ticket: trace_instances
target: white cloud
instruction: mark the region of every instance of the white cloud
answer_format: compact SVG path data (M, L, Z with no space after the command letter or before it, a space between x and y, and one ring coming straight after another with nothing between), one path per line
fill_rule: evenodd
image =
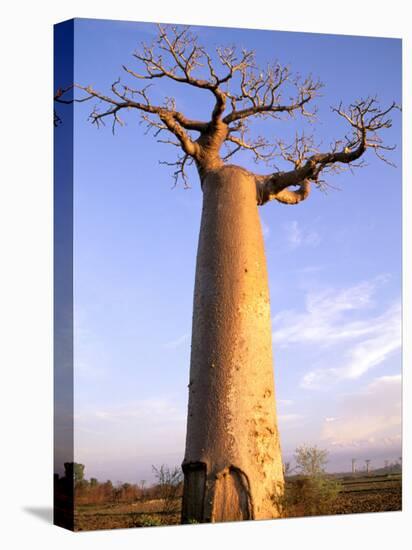
M342 328L342 337L354 341L337 355L336 366L332 368L321 368L310 371L302 378L301 386L307 388L318 388L343 379L357 379L366 373L371 369L380 365L393 353L401 349L401 313L399 304L394 304L385 311L382 315L364 320L360 323L357 331L352 330L345 333L345 327Z
M297 312L293 310L286 310L274 316L273 321L274 328L273 337L277 346L287 346L291 344L307 342L329 344L333 341L360 336L371 331L369 324L361 321L349 321L344 318L347 313L364 309L372 306L372 296L376 289L376 282L364 282L342 290L329 289L318 292L309 292L305 299L305 312Z
M179 337L164 344L164 348L169 349L176 349L180 347L188 341L190 337L190 333L185 333Z
M183 457L186 421L186 407L165 398L148 398L116 406L112 406L96 409L87 409L78 412L74 418L75 446L75 454L77 461L85 463L89 471L103 465L114 472L118 479L128 479L124 471L131 471L135 468L141 468L147 462L152 464L166 461L169 453L180 453Z
M277 402L279 406L289 406L293 404L293 401L289 399L278 399Z
M395 305L388 310L385 314L378 319L374 326L371 337L356 344L347 354L348 361L342 369L345 377L350 378L357 378L372 368L380 364L393 352L401 348L401 313L399 305Z
M314 247L318 246L320 242L320 238L319 234L315 231L307 231L301 228L297 221L294 220L284 224L284 228L286 235L287 241L291 248L297 248L301 246L309 246Z
M87 378L87 383L91 383L91 381L99 380L107 377L108 373L108 369L100 365L102 364L97 365L90 361L88 362L77 360L74 364L74 376L77 383L84 383L84 378Z
M91 422L95 420L101 420L106 422L119 423L132 420L141 421L150 421L151 424L155 424L158 422L165 422L169 420L174 420L182 418L182 412L172 403L168 399L154 398L150 398L137 401L120 406L115 406L79 413L76 417L77 421Z
M286 227L285 229L288 237L289 244L293 247L297 247L301 244L302 240L302 235L298 225L298 221L291 221Z
M317 264L319 265L308 265L304 267L300 267L295 270L298 273L302 275L310 275L317 274L320 272L325 269L325 265L321 265Z
M375 313L374 294L379 286L388 279L385 275L341 290L330 289L307 293L304 311L286 310L273 317L273 338L276 346L283 347L302 345L313 345L336 349L336 358L333 367L313 369L304 375L301 383L302 387L311 388L321 387L341 379L355 379L385 361L390 355L401 348L401 311L399 303L393 303L382 313Z
M270 227L265 223L263 219L261 219L261 221L262 233L265 238L268 239L270 235Z
M278 415L278 420L281 424L288 423L298 420L300 420L304 417L300 414L296 414L292 413L290 414L282 414Z
M338 417L331 421L326 418L322 429L321 439L328 447L337 449L341 448L359 450L371 448L377 449L385 448L394 450L400 446L401 438L401 400L402 396L401 375L385 376L377 378L362 391L355 394L347 395L340 404Z

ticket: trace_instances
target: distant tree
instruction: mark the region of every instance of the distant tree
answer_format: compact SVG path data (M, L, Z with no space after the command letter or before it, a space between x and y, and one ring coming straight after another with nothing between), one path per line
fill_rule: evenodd
M352 474L355 474L356 472L356 460L357 460L356 458L352 458Z
M122 501L129 502L134 500L136 495L136 492L131 484L126 482L121 485L121 497L120 497Z
M112 496L114 502L118 503L122 500L123 492L122 486L118 486L114 488L113 487Z
M73 479L75 486L79 482L84 481L84 474L85 466L82 464L74 462L64 462L65 474L66 479Z
M90 478L90 487L93 488L97 487L98 485L98 480L95 478Z
M103 485L102 490L103 488L103 497L104 501L109 501L113 500L113 496L114 490L113 484L111 480L107 480Z
M74 464L74 472L73 470L75 484L84 480L84 473L85 467L83 464L75 463Z

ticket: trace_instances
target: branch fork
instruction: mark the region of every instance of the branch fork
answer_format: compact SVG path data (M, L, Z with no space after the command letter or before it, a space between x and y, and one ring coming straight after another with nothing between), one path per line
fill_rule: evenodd
M342 104L331 109L349 125L349 134L333 143L329 151L321 152L311 136L296 134L294 142L288 145L280 140L271 141L261 136L251 138L250 123L254 118L270 118L276 120L298 114L310 120L316 116L316 109L310 107L324 85L310 76L303 80L292 75L289 68L276 64L261 70L256 65L254 52L244 49L238 52L235 47L217 48L213 56L208 53L188 27L158 25L158 35L151 45L143 44L133 55L141 69L122 66L127 78L140 82L151 81L142 87L135 87L118 79L113 82L110 95L103 94L89 85L74 84L56 91L54 99L56 103L69 104L74 102L97 101L90 115L91 122L98 127L105 124L106 119L110 119L113 134L117 127L124 125L123 113L137 111L146 127L157 138L165 132L172 135L172 139L157 139L161 143L166 143L180 148L183 154L174 162L162 162L176 168L173 174L175 184L180 180L188 187L187 166L194 162L202 179L209 170L219 168L243 150L252 154L255 161L268 164L277 159L293 165L290 171L277 171L266 176L256 175L257 194L259 205L274 200L286 204L296 204L308 198L312 183L323 190L327 185L320 175L363 166L361 157L370 148L380 160L393 165L386 155L395 148L384 144L380 132L392 126L390 115L399 106L394 102L385 109L381 109L375 96L358 100L345 108ZM163 79L211 93L214 101L209 120L198 120L189 118L176 108L176 100L167 96L162 104L153 104L150 95L151 85L159 79ZM55 112L55 126L61 122L60 116ZM73 98L77 89L83 95Z

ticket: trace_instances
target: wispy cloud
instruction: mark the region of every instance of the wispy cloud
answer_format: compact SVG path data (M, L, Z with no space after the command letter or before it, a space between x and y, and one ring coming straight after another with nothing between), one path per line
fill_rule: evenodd
M301 246L308 246L315 247L319 245L321 240L319 234L313 230L309 231L302 228L296 220L294 220L284 224L284 229L286 237L288 243L291 248L297 248Z
M176 349L187 343L189 341L190 335L189 333L184 333L184 334L180 336L175 339L165 343L163 348L170 349Z
M87 475L105 479L133 481L137 479L150 479L151 465L166 463L172 466L180 463L183 457L186 421L186 408L180 402L165 398L152 397L126 403L122 405L109 405L105 407L85 409L78 411L74 419L75 432L74 449L75 460L86 465Z
M359 449L371 447L375 448L391 448L400 446L401 436L401 374L390 376L383 376L375 379L362 391L354 394L348 395L341 401L338 418L326 418L322 429L321 440L331 448L348 448Z
M302 345L313 345L331 348L335 345L338 350L336 362L333 367L312 369L303 377L301 385L306 388L315 388L342 379L351 379L358 378L372 368L382 363L391 354L401 347L401 310L398 302L392 304L382 313L376 313L373 297L378 287L388 279L384 275L341 290L327 289L320 292L309 292L306 297L304 311L286 310L275 316L273 320L274 331L273 336L275 344L279 347Z
M278 402L277 403L280 407L285 406L289 406L293 404L293 401L289 399L280 399L276 401Z
M401 315L400 304L394 304L385 311L382 315L362 321L357 331L352 331L346 337L356 341L351 342L340 355L335 368L321 368L310 371L303 377L301 385L306 388L318 388L343 379L357 379L373 368L383 363L393 353L401 349Z
M149 420L153 424L160 420L162 422L184 418L183 413L176 406L167 399L155 398L150 398L137 401L120 406L114 406L105 408L101 408L86 412L80 413L76 416L76 420L80 422L103 421L103 422L120 423L124 421L136 421Z
M262 219L261 220L262 233L265 238L268 239L270 235L270 228L266 222Z
M328 289L318 292L309 292L306 297L304 311L286 310L274 316L273 321L274 330L273 337L277 346L287 346L291 344L308 342L329 344L333 341L356 337L364 334L371 330L366 322L345 320L345 314L367 308L372 305L372 297L376 289L377 283L373 282L364 282L342 290Z
M299 420L300 420L304 417L300 414L292 413L288 414L282 414L278 415L278 420L281 424L293 422Z
M108 374L108 368L100 365L101 364L97 365L90 361L88 362L77 360L74 366L74 372L76 379L81 377L81 382L84 383L84 378L87 378L88 382L86 383L92 383L91 380L95 381L100 379L107 378Z
M180 451L184 448L184 439L186 420L186 409L181 404L165 398L147 398L115 406L110 406L93 409L85 409L78 411L74 418L75 432L75 453L84 460L88 466L92 466L103 461L108 462L116 462L122 457L130 461L131 457L146 456L154 456L164 453Z

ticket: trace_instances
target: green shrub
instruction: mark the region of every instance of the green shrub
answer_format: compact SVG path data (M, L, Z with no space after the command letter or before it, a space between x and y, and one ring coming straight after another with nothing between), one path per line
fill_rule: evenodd
M326 475L317 475L298 478L292 481L287 481L285 485L285 491L281 501L282 508L284 517L291 517L312 516L334 514L334 505L341 489L340 483Z
M163 525L161 519L155 515L149 515L138 513L130 515L130 527L142 527L159 526Z
M277 503L281 510L284 517L295 517L334 514L334 505L342 486L337 480L326 474L325 469L327 463L328 452L315 446L302 445L296 449L295 456L296 465L295 469L298 473L298 477L286 479L284 494Z

